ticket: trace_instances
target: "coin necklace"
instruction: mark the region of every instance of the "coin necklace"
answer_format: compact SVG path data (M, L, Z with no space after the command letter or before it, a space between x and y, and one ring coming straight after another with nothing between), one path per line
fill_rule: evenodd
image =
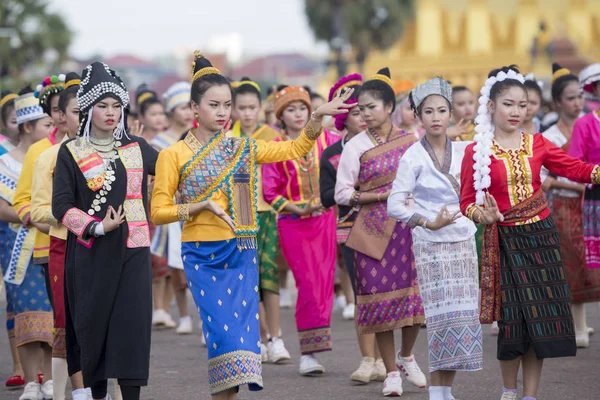
M118 157L118 153L116 149L121 145L120 141L116 141L113 136L106 139L90 138L90 144L102 159L105 165L104 179L102 188L97 192L90 208L87 213L92 216L101 211L101 205L107 203L107 198L106 197L112 189L112 185L116 180L115 172L116 166L116 160Z

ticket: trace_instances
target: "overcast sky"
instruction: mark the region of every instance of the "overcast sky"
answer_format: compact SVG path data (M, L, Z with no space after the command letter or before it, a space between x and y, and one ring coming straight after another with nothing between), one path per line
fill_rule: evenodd
M216 38L232 33L238 33L245 54L260 54L284 51L323 52L324 45L317 46L304 14L304 0L100 0L51 0L51 7L63 14L75 33L71 51L75 57L84 57L100 52L104 54L131 53L149 57L171 52L175 49L194 48L207 51L206 46Z

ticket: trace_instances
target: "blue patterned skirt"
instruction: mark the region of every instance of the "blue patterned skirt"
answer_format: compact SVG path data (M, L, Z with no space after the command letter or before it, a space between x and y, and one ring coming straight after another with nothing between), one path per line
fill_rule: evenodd
M263 386L260 348L258 283L259 279L258 260L256 250L239 250L235 240L209 242L182 242L182 253L184 268L189 287L203 323L203 331L208 348L209 367L207 372L212 395L247 383L252 391L261 390Z
M5 286L7 302L7 329L10 337L15 337L17 346L33 342L45 342L52 346L53 340L53 313L48 296L43 268L30 262L21 286L5 282ZM6 272L11 258L13 247L17 233L3 221L0 225L0 264L2 268L2 277Z

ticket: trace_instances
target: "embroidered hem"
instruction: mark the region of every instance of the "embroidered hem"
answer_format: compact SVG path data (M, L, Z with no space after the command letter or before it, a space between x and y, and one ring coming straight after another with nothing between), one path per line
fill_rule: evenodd
M55 328L52 349L52 358L58 358L65 359L67 358L66 341L66 332L65 328Z
M301 354L305 355L332 350L332 346L331 327L322 327L319 328L301 331L298 332L300 345Z
M254 391L263 389L262 368L261 355L248 351L239 350L228 353L219 356L208 360L208 377L212 395L215 395L223 391L246 384L250 385L250 390Z
M358 334L378 333L392 330L396 330L406 326L425 323L425 319L420 292L418 287L410 287L402 289L384 293L368 295L357 295L357 308L358 306L357 318Z
M44 342L52 346L53 342L53 313L44 311L29 311L27 312L20 313L15 316L15 334L17 347L33 342Z

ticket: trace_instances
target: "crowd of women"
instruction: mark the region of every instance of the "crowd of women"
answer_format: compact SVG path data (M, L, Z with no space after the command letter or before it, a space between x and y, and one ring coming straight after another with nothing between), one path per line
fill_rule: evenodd
M492 70L477 96L466 86L453 86L439 76L418 85L405 80L393 81L387 67L367 79L356 73L342 78L331 88L327 101L306 87L281 85L266 92L248 77L232 82L199 53L195 52L190 81L173 84L162 97L142 84L131 101L125 84L109 66L97 61L78 73L47 76L34 90L26 86L17 94L3 91L0 101L3 134L0 138L0 260L7 300L7 326L14 371L6 386L24 388L20 400L63 399L70 378L73 400L109 399L107 380L116 379L115 398L140 399L140 388L148 384L152 326L163 326L185 335L194 331L186 297L189 289L201 320L199 331L208 351L208 379L213 399L235 399L242 384L255 391L263 389L262 362L280 363L292 358L281 337L279 306L289 302L285 269L291 270L298 292L295 315L300 352L299 373L308 377L326 372L316 355L332 349L331 320L338 278L348 304L343 314L354 321L362 360L350 379L363 383L379 380L383 396L401 396L404 382L426 389L431 400L451 400L456 372L483 369L482 324L493 324L503 384L497 395L503 400L518 399L517 375L523 369L522 399L535 400L545 358L576 356L577 347L586 348L593 330L587 327L584 304L600 301L600 116L584 98L600 99L600 64L591 65L577 76L558 65L553 65L550 109L542 113L543 91L533 76L524 77L515 65ZM426 326L428 349L428 379L419 366L412 350L422 326ZM177 324L168 312L173 296L180 316ZM396 350L394 331L401 331L401 347Z

